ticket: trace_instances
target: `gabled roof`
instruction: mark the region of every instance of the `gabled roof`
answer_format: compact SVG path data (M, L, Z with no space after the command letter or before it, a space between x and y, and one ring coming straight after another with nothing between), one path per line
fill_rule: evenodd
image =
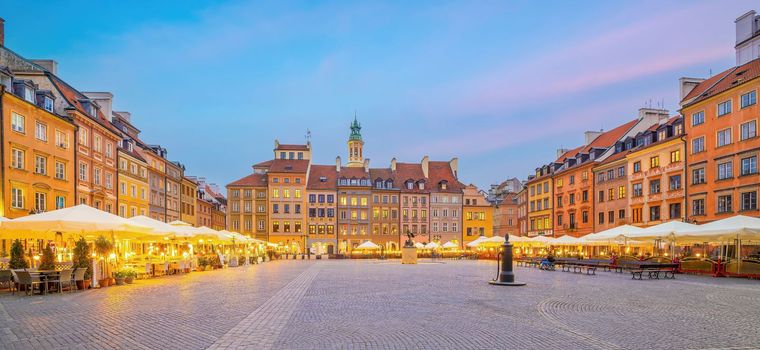
M369 169L370 177L373 181L379 178L380 178L384 180L393 179L393 171L389 168L371 168Z
M430 184L431 189L435 189L435 192L461 193L465 186L465 185L458 181L452 170L449 162L443 161L430 161L428 164ZM437 185L443 181L447 182L447 188L444 190L439 188Z
M593 148L598 148L605 149L610 147L615 144L615 142L619 140L639 122L639 119L637 118L610 130L603 133L596 138L588 145L584 147L581 151L582 153L586 153Z
M395 173L394 182L398 187L402 188L404 192L429 193L429 184L423 173L421 164L413 163L397 163ZM407 189L405 184L407 180L413 180L415 183L421 180L427 182L422 191L415 185L411 190Z
M87 110L86 112L80 101L82 99L88 99L86 96L50 72L46 72L46 74L52 83L64 98L68 104L84 115L95 121L102 126L112 132L120 136L122 132L112 125L99 109L97 112L97 116L91 116Z
M335 190L337 182L338 174L335 166L325 165L312 165L310 169L309 178L307 182L307 189L312 190Z
M341 167L341 169L337 176L340 178L344 178L349 179L353 178L360 179L366 179L370 177L369 173L364 171L366 170L362 167Z
M308 169L309 165L309 160L303 160L275 159L270 162L269 168L269 172L276 173L306 173Z
M707 79L700 83L688 94L682 99L682 105L685 106L699 102L721 93L735 87L743 84L760 76L760 57L743 65L731 68L717 74Z
M267 160L253 165L254 168L269 168L271 165L273 161L274 160Z
M266 174L251 174L247 176L232 182L227 185L227 187L267 187L267 178Z

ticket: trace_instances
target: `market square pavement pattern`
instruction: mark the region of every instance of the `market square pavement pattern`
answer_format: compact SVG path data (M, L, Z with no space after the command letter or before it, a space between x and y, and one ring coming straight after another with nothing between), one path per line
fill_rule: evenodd
M516 268L517 277L529 286L514 288L490 286L485 282L496 275L494 261L462 261L424 262L418 265L401 265L396 261L357 260L329 261L276 261L257 265L138 281L134 284L68 294L27 297L0 293L0 349L99 349L103 348L150 349L494 349L748 349L760 347L760 281L678 275L676 280L631 281L630 276L601 271L595 276L543 271L533 268Z

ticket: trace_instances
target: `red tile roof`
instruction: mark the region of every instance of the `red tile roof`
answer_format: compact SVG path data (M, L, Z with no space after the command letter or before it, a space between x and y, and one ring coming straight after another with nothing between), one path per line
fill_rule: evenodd
M445 161L431 161L428 163L429 175L431 189L434 188L436 192L461 193L466 186L457 180L452 170L449 162ZM438 184L445 180L447 183L447 187L445 190L440 188Z
M292 144L279 144L277 148L275 149L280 150L301 150L305 151L309 150L308 145Z
M363 167L341 167L340 173L339 171L338 175L338 179L342 177L348 179L354 178L358 179L365 178L369 178L369 173L365 171Z
M760 77L760 58L744 64L744 65L728 69L711 77L700 83L682 100L682 105L686 106L692 104L696 103L716 95L735 87L741 85L754 79Z
M389 168L371 168L369 169L370 175L370 177L373 181L379 178L383 180L393 179L393 171Z
M615 153L607 158L603 161L598 164L602 165L607 164L623 159L630 152L626 150L627 151L623 151L616 153Z
M251 174L247 176L230 183L226 186L231 187L267 187L267 174Z
M272 160L269 166L269 172L276 173L306 173L309 167L309 160L296 160L276 159Z
M147 163L147 161L137 152L135 148L130 152L128 149L120 147L117 147L118 151L122 152L135 158L143 162Z
M310 169L309 178L307 184L307 189L312 190L334 190L336 189L338 174L335 166L327 165L312 165Z
M425 193L429 193L429 184L423 173L421 164L411 163L397 163L396 168L394 181L395 185L401 188L405 192ZM416 182L422 180L426 180L426 185L422 191L415 185L412 190L406 189L406 181L411 179Z
M122 132L110 123L99 109L96 116L92 116L86 111L84 109L79 100L82 99L89 99L84 95L56 76L51 73L47 72L46 73L52 83L68 103L70 105L80 112L110 131L120 135Z
M274 160L267 160L253 165L254 168L269 168L271 165L273 161Z
M605 132L600 135L596 138L588 145L583 148L580 152L585 153L589 152L593 148L608 148L613 145L629 131L639 122L639 119L637 118L619 126L611 130Z
M577 153L584 147L580 146L573 149L567 151L557 158L555 162L558 163L564 163L564 161L568 158L574 158Z

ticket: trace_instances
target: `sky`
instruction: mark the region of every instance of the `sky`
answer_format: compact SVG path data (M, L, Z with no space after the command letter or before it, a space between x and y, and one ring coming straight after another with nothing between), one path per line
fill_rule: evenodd
M252 164L271 158L275 138L282 143L303 143L310 129L315 163L334 164L336 155L346 161L350 123L355 113L363 128L364 152L372 167L388 167L392 157L405 162L418 162L426 155L435 160L459 159L459 181L485 187L512 177L524 179L539 166L555 159L557 149L580 146L586 130L608 130L636 117L640 107L663 105L677 115L680 77L708 77L734 65L735 19L758 4L751 1L400 1L365 2L329 1L112 1L59 1L3 0L0 16L5 19L5 45L25 57L57 60L59 76L81 91L108 91L114 93L114 111L129 111L145 142L167 147L170 159L184 163L188 175L203 176L223 186L250 173Z

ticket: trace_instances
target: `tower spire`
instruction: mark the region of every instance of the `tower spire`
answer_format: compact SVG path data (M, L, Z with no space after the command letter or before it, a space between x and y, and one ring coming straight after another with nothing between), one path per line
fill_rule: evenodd
M356 111L355 112L354 116L354 120L350 126L350 130L351 130L348 142L349 160L348 167L359 167L363 166L363 141L361 133L361 126L358 121Z

